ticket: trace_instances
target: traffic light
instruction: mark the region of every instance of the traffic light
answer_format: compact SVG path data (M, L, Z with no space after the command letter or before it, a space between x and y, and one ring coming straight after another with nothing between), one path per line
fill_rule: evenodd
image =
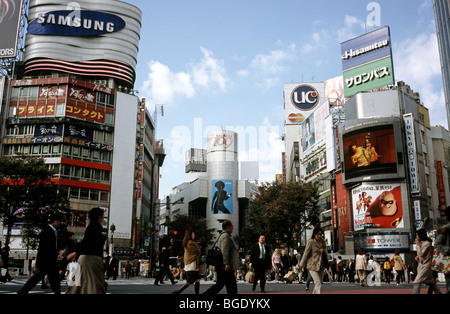
M177 231L173 231L173 235L175 236L179 233Z

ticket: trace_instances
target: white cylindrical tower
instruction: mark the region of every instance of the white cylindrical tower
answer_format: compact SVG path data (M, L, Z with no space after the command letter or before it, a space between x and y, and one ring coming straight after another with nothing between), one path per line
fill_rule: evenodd
M237 182L239 174L238 151L238 136L236 132L221 130L208 132L207 155L208 191L207 215L206 216L208 228L213 228L218 230L222 230L222 222L227 219L232 221L234 228L233 235L237 234L239 229L239 211L237 193Z

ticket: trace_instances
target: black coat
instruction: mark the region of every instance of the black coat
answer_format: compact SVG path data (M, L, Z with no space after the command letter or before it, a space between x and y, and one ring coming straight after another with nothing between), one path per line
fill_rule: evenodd
M268 245L264 245L265 249L265 255L262 260L259 257L261 252L260 251L260 247L259 243L256 243L252 248L250 258L250 262L255 269L259 267L264 267L265 271L266 270L271 268L271 253L272 255L271 249Z
M57 259L58 255L57 240L55 232L48 224L42 231L40 235L40 240L36 260L36 267L41 270L48 269L52 269L57 268Z

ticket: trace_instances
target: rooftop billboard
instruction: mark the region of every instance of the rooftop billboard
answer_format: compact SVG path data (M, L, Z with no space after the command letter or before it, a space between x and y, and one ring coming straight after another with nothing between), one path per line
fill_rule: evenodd
M368 91L392 84L394 83L394 76L390 32L389 26L386 26L379 29L363 35L341 43L342 65L344 81L344 91L345 97L350 97L361 91Z
M18 33L19 31L22 7L22 0L2 0L0 3L0 30L1 28L0 37L0 59L11 58L15 58L17 55Z
M315 109L326 101L324 90L324 83L302 83L300 84L286 84L284 88L284 98L285 120L285 124L301 124L313 113Z

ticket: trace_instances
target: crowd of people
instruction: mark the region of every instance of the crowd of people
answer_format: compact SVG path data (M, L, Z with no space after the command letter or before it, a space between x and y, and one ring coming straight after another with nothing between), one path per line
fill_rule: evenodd
M202 251L195 240L195 231L188 227L183 240L184 256L177 256L175 265L170 260L171 248L163 249L159 257L159 270L154 281L155 285L162 284L167 277L174 285L176 278L187 281L180 289L172 292L178 295L193 284L196 295L200 290L200 279L215 281L204 294L216 294L225 286L229 294L237 294L237 280L251 281L254 292L258 283L263 293L267 281L306 283L307 291L310 283L314 281L314 293L320 294L323 282L346 282L369 286L382 283L414 283L413 293L420 293L421 284L429 287L428 293L442 293L436 284L437 273L431 270L432 250L437 249L445 255L450 254L450 223L438 229L434 245L424 229L417 230L415 240L417 255L412 264L405 262L398 250L391 256L375 259L361 247L354 257L345 260L340 256L330 259L323 236L323 230L319 227L315 227L304 249L288 255L284 249L272 248L267 245L264 234L260 236L245 258L241 259L235 244L231 237L233 226L231 221L225 220L222 225L223 229L216 242L222 255L223 263L219 266L207 265L201 255ZM17 294L26 294L40 282L48 281L54 294L61 294L61 281L66 277L69 283L65 294L101 294L106 292L107 286L106 281L110 278L116 279L118 275L119 261L111 255L104 259L104 244L106 239L102 232L104 215L103 209L93 208L89 213L90 222L81 243L75 245L72 233L69 233L65 250L59 251L58 244L58 228L61 222L61 217L57 215L50 216L50 223L41 232L37 257L32 267L32 275ZM127 261L121 272L128 278L139 274L139 265ZM2 267L7 262L6 251L2 250ZM450 276L446 275L446 294L449 292ZM450 206L445 210L448 218L450 215ZM77 272L71 268L76 263ZM7 276L2 274L6 281Z

